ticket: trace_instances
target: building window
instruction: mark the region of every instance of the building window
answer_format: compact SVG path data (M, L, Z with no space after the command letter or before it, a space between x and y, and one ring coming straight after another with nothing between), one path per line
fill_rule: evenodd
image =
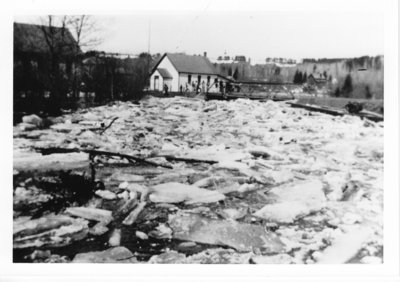
M34 69L38 69L38 62L33 60L31 62L30 60L31 67Z
M59 65L59 69L60 71L65 73L66 71L66 64L64 63L60 63Z
M66 72L69 74L73 73L72 72L72 62L68 62L66 65Z
M210 82L210 76L207 76L207 84L211 83Z
M191 75L188 75L188 82L190 85L191 81Z

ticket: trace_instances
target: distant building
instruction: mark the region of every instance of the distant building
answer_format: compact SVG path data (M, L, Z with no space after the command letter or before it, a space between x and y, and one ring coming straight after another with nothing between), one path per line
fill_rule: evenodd
M235 56L235 57L234 61L237 62L246 62L246 57L241 55L239 56Z
M296 64L296 60L292 59L280 58L273 58L267 57L265 61L268 64L274 64L287 65L291 65Z
M18 23L14 23L14 69L14 106L16 111L19 108L32 108L34 104L42 104L42 97L47 99L52 96L51 89L52 82L49 78L54 67L52 57L52 53L57 55L57 63L60 73L64 77L69 77L72 73L75 67L77 56L81 51L76 41L68 29L59 27L52 27L40 25ZM71 94L69 86L60 83L59 87L60 97L66 97Z
M234 62L233 57L232 58L229 56L225 54L224 56L218 56L216 61L215 59L213 62L213 63L222 64L230 64Z
M318 74L315 73L311 74L310 74L307 79L307 83L310 85L314 85L321 86L325 85L328 81L327 80L322 74Z
M224 56L218 56L216 60L213 62L220 64L224 64L241 63L246 63L246 56L241 55L237 55L233 57L230 56L225 53Z
M46 43L46 34L54 34L52 38L47 39L54 39L53 46L61 51L64 58L75 54L80 51L76 41L68 29L59 27L52 27L40 25L20 23L14 23L14 54L18 55L23 54L29 54L33 56L36 55L36 56L48 54L50 52L48 43Z
M198 85L201 91L215 92L219 92L218 83L221 81L226 82L230 80L220 74L206 56L195 56L180 54L165 53L153 69L150 76L150 83L149 90L158 91L163 91L165 85L167 85L169 91L174 92L184 91L188 88L188 91L196 91Z

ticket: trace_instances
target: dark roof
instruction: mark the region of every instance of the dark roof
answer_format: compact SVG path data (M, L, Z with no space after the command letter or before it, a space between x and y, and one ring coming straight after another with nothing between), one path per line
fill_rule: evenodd
M169 73L167 69L161 68L159 68L157 69L160 74L163 78L171 78L172 80L172 75Z
M218 75L219 73L207 57L199 56L192 56L183 54L179 54L165 53L154 67L153 73L161 61L167 56L168 58L179 73L205 74L211 74Z
M245 62L246 61L246 57L241 55L239 55L235 57L235 61L241 61Z
M317 83L323 83L327 82L327 79L323 77L319 76L316 73L315 75L311 74L308 77L308 79L315 81Z
M43 53L49 53L49 47L47 43L45 34L54 34L53 38L55 42L54 46L60 50L65 54L63 55L69 55L75 53L76 51L80 52L79 48L76 41L68 29L64 29L60 27L52 27L40 25L18 23L14 23L14 51L22 52Z

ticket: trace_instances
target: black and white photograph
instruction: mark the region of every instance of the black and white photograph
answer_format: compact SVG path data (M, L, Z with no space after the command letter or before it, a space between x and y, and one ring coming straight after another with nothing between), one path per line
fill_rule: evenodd
M192 9L146 7L142 10L129 9L92 12L74 7L52 11L23 9L12 13L12 75L12 93L6 93L12 102L12 187L2 187L11 194L12 224L9 235L12 239L12 264L136 264L177 264L262 265L264 269L276 265L321 265L383 266L391 247L385 244L387 233L385 202L392 181L386 177L387 162L386 133L388 126L385 106L397 95L387 83L386 76L395 74L391 63L387 71L385 4L397 7L396 1L371 2L379 9L355 9L360 1L337 2L342 8L314 10L312 6L316 1L305 1L301 9L268 9L268 2L249 1L247 9L236 9L235 4L219 1L203 1ZM398 165L393 174L393 184L398 183ZM392 130L394 141L398 140L398 125ZM390 83L398 87L398 75Z

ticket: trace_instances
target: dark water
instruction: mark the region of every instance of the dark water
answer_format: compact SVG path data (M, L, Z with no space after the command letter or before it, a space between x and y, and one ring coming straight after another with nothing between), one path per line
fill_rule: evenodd
M121 225L124 217L118 218L108 225L109 231L101 236L90 235L84 239L63 247L39 247L13 250L13 263L28 263L33 261L27 256L36 250L50 250L54 254L68 257L71 261L77 253L103 251L109 248L108 241L115 228L121 228L121 245L127 248L134 254L138 261L147 261L151 256L163 253L166 249L177 250L188 255L192 255L210 247L204 244L200 244L183 250L179 245L183 241L171 239L158 239L150 237L146 240L142 240L136 237L136 230L147 234L154 229L161 223L166 223L171 212L168 208L161 208L149 202L146 207L141 213L136 222L131 226ZM115 211L125 203L120 199L109 201L96 198L92 192L97 189L88 181L87 170L71 172L20 172L14 176L14 189L22 185L29 189L32 185L47 194L49 193L57 197L58 201L45 205L38 206L33 203L14 205L14 211L19 215L27 215L37 217L50 212L61 213L69 206L84 206L86 202L96 199L98 208ZM143 175L147 180L165 172L162 168L135 166L123 164L114 164L96 167L96 178L104 182L106 189L113 191L118 191L118 186L121 181L112 180L110 176L115 172L122 173ZM90 227L96 223L91 221Z

